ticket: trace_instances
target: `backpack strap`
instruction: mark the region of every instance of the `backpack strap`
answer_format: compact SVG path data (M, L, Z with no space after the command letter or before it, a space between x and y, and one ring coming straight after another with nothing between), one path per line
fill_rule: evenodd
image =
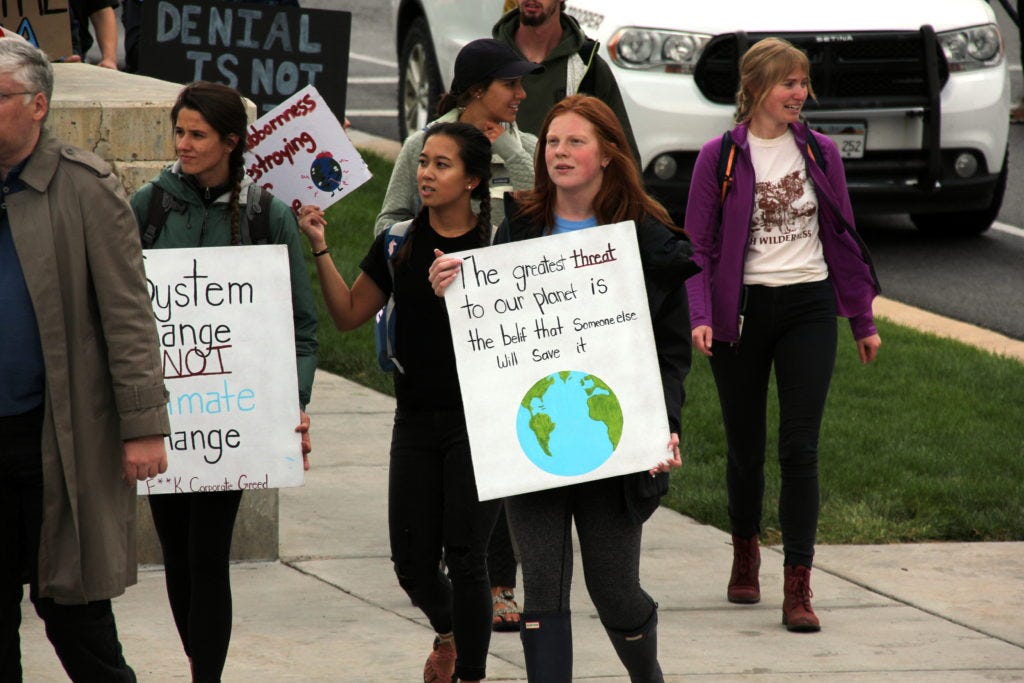
M152 184L145 225L140 226L140 237L143 249L151 248L158 238L164 226L168 214L171 210L183 211L184 207L176 198L166 192L158 185Z
M384 231L382 243L386 263L392 283L392 291L387 301L376 315L375 342L379 366L386 372L397 371L404 374L404 369L397 358L396 349L396 325L395 321L396 307L394 294L396 281L395 276L394 261L401 247L413 226L413 219L394 223Z
M253 245L261 245L270 243L270 207L274 196L261 186L254 184L249 187L247 196L245 210L241 217L240 224L240 231L242 244Z
M395 275L393 262L407 235L411 230L413 221L411 219L395 223L386 229L384 239L382 245L385 251L385 255L387 264L392 281L394 284Z
M162 188L154 184L151 191L147 212L147 218L144 226L140 226L140 236L143 249L151 248L155 241L161 231L166 218L166 212L162 206L164 195L165 194Z
M731 136L730 132L726 131L722 136L717 169L717 176L720 189L720 207L723 205L727 195L733 183L734 179L733 171L737 147Z
M827 171L827 162L825 157L821 150L820 145L817 139L814 135L812 131L808 130L807 143L807 149L808 155L823 171Z

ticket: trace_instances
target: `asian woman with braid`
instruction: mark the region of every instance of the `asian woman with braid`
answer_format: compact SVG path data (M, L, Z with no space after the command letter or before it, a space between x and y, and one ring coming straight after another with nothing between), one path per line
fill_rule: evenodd
M537 145L537 137L520 130L515 122L520 103L527 97L521 82L524 76L542 71L544 67L524 59L508 45L489 38L471 41L462 48L456 57L451 89L438 102L438 117L422 130L411 132L397 157L380 213L375 221L375 232L380 233L396 222L411 219L421 205L416 186L417 159L423 144L424 131L437 124L457 121L473 125L486 135L492 145L490 196L493 201L491 212L492 224L499 225L504 217L502 197L507 192L530 189L534 183L534 152ZM515 600L517 561L503 509L494 528L488 550L488 568L492 583L493 616L492 627L497 631L519 631L519 608Z
M255 187L243 171L247 118L244 104L238 91L220 84L197 82L182 89L170 115L178 160L132 196L131 205L141 227L148 225L152 201L166 201L167 211L162 228L151 244L151 248L209 247L243 244L242 222L248 195ZM163 552L168 595L174 620L190 663L193 682L219 681L225 664L232 624L232 604L229 573L229 554L235 519L242 494L241 490L151 495L148 500ZM303 410L309 401L316 363L316 312L292 209L276 198L270 202L267 242L287 246L290 269L301 423L296 431L303 433L304 466L308 469L308 417Z
M392 559L400 586L425 614L437 635L423 671L425 683L483 680L491 630L491 594L486 563L488 540L500 503L478 499L445 302L435 296L426 275L437 251L452 252L489 245L492 231L490 209L491 143L483 132L468 123L440 123L427 129L417 159L416 184L421 207L392 259L386 232L377 236L360 265L362 271L350 287L340 275L327 251L324 214L315 206L300 208L300 229L309 238L328 311L339 330L350 330L370 320L393 294L395 305L395 351L403 372L394 373L397 404L389 463L389 523ZM372 671L351 675L359 680L374 680ZM479 214L474 214L471 200L479 201ZM439 570L442 557L449 573Z

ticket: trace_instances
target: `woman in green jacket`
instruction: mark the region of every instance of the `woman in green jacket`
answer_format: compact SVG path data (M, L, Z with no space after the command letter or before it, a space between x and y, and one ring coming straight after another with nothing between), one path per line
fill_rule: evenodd
M304 466L308 469L308 417L303 410L309 400L316 363L316 313L296 222L290 208L276 198L267 207L268 220L248 225L245 215L250 192L259 192L245 174L243 164L248 121L242 98L236 90L219 84L198 81L183 88L171 113L178 160L132 196L131 204L139 225L143 226L144 246L162 248L226 246L255 242L257 230L267 243L285 245L288 249L299 390L300 426L295 430L303 433ZM168 595L175 622L192 669L193 681L219 681L225 662L231 631L231 597L228 562L233 527L241 497L241 490L153 495L148 499L163 552ZM156 212L151 212L151 204L158 201Z

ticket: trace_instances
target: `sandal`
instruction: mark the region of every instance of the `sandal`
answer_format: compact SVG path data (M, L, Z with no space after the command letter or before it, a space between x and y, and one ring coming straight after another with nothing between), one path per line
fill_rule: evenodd
M498 632L520 631L520 617L521 611L515 600L512 588L501 587L492 596L493 604L492 630Z

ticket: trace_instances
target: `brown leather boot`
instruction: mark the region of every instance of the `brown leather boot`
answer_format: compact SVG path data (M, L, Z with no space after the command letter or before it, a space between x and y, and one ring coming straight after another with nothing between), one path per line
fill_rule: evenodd
M810 568L805 566L784 566L784 595L782 623L792 632L816 632L820 630L820 623L813 610L810 599L813 595L810 586Z
M733 534L732 539L734 551L732 570L727 592L727 599L732 603L751 604L760 602L760 591L758 574L760 565L759 540L757 534L745 540Z

